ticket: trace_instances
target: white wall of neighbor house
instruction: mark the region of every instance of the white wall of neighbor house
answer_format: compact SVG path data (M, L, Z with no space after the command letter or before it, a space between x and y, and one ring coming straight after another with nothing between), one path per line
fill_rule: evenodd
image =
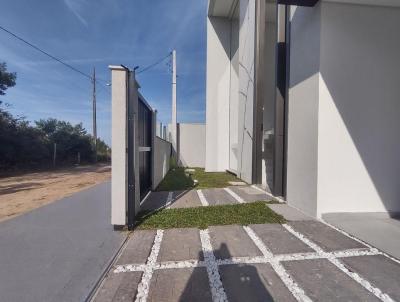
M228 169L233 172L237 174L238 166L238 142L239 132L238 125L239 111L238 113L239 105L239 15L239 7L238 5L235 11L233 19L231 21L231 33L230 50L231 62L230 79L229 112L229 165Z
M235 11L234 1L213 1L216 5L220 5L217 14L225 17L208 16L207 27L207 72L206 117L206 160L205 167L206 171L221 171L230 170L236 172L240 178L248 182L252 182L253 123L254 81L255 24L255 0L239 0ZM223 13L222 6L226 9Z
M127 74L124 68L117 66L110 66L112 81L112 142L112 169L111 192L112 197L111 214L111 221L112 225L126 225L126 199L127 193L126 189L127 177L127 157L126 150L127 146L126 141L126 114L127 116L126 107L126 78Z
M178 138L179 160L181 166L188 167L198 167L203 168L205 167L206 139L206 128L205 124L183 123L178 123Z
M255 0L240 0L239 5L239 22L240 26L239 31L239 109L238 126L239 130L238 147L238 176L248 183L252 183L252 168L253 146L253 115L254 91L255 35Z
M321 9L321 51L320 60L318 162L318 213L337 212L368 212L387 211L400 212L400 138L399 134L400 124L400 32L400 2L397 7L393 7L362 5L358 5L323 2Z
M169 170L170 169L169 162L170 164L171 148L172 148L171 143L157 136L156 136L154 140L154 150L153 185L152 189L154 190L159 184L163 179Z
M400 27L400 7L393 7L394 3L385 3L393 6L363 5L368 0L345 0L341 3L325 0L313 8L292 8L290 82L288 118L287 199L288 203L310 214L318 216L330 212L376 212L383 211L400 212L399 160L400 142L398 138L400 103L399 69L400 37L397 32Z
M228 18L216 17L209 16L207 20L207 58L206 93L206 155L205 170L210 172L215 171L223 171L229 168L229 104L230 62L230 22Z

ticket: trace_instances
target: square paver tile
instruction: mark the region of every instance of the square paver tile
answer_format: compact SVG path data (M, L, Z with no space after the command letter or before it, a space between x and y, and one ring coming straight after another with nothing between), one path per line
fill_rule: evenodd
M137 290L138 285L141 280L142 272L114 273L110 271L104 281L97 293L94 299L94 302L111 302L132 301L134 300Z
M173 201L171 206L169 207L174 208L181 208L198 207L202 206L196 190L189 190L187 191L174 191L173 194Z
M269 250L274 254L285 254L294 253L313 252L314 250L309 247L296 237L287 231L282 225L278 224L261 224L257 225L252 225L250 226L254 231L260 238Z
M120 256L116 262L117 265L134 264L142 264L146 263L152 247L155 237L156 231L150 230L137 230L139 231L134 231L130 238L129 238L126 246L122 252Z
M301 233L318 245L326 251L333 251L349 249L360 248L366 248L366 246L342 234L328 226L320 222L316 221L295 221L287 223L292 226L296 231Z
M158 258L158 261L180 261L196 259L194 260L204 260L203 256L200 238L199 234L199 230L194 228L184 228L182 229L171 229L165 230Z
M233 257L258 256L262 256L261 252L253 242L244 230L242 226L234 225L228 226L215 226L209 227L209 231L214 252L216 259L225 259Z
M296 301L290 292L276 274L269 264L261 264L247 265L241 264L239 265L225 265L219 267L222 282L229 301L233 302L237 301L239 302L244 301L248 302L259 301Z
M365 256L344 258L340 260L353 271L357 273L387 294L394 300L400 301L400 264L391 260L383 255L378 255L374 256Z
M212 301L212 298L206 268L190 268L186 269L172 269L156 270L153 275L150 286L148 301L159 302L186 301L194 302L198 301L201 302Z
M288 272L305 292L313 301L379 301L376 297L365 289L355 281L337 268L326 259L320 259L316 260L307 260L282 262L282 265L286 268Z
M209 204L210 205L217 205L232 204L236 204L238 203L235 198L234 198L222 188L216 188L214 189L203 189L202 191L204 196Z
M141 211L152 211L161 208L165 206L167 202L169 192L167 191L163 191L159 192L151 192L149 196L147 198L141 205Z
M268 195L266 193L262 193L262 192L249 186L232 186L228 188L230 189L238 195L245 201L247 202L264 201L268 201L273 199Z
M304 221L315 220L313 217L309 216L294 208L286 204L268 204L269 209L270 208L277 213L283 216L286 220L291 221Z

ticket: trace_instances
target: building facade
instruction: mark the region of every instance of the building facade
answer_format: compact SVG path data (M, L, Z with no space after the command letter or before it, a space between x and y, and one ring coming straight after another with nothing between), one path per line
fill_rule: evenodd
M248 183L260 184L268 191L285 198L289 204L313 216L320 217L323 213L338 212L400 212L400 138L397 133L400 128L400 61L398 57L400 50L400 2L392 0L322 0L318 1L284 0L280 1L262 0L209 0L207 31L206 171L231 171Z

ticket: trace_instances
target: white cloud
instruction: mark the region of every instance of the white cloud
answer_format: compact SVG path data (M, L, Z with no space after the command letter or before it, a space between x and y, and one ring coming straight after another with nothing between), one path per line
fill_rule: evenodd
M82 15L83 5L84 7L84 1L80 0L64 0L64 2L68 8L78 19L83 25L87 27L88 25L87 21L86 20Z

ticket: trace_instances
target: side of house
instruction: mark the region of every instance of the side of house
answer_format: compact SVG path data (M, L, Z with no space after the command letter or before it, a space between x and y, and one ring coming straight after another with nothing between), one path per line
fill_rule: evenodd
M313 216L331 212L400 212L399 160L400 144L397 133L400 126L400 90L399 79L400 61L398 57L400 50L400 2L389 0L376 1L366 0L321 0L314 4L309 1L281 1L292 5L281 5L274 1L258 0L210 0L207 25L207 60L206 171L232 171L249 183L261 184L266 190L285 197L288 203Z

